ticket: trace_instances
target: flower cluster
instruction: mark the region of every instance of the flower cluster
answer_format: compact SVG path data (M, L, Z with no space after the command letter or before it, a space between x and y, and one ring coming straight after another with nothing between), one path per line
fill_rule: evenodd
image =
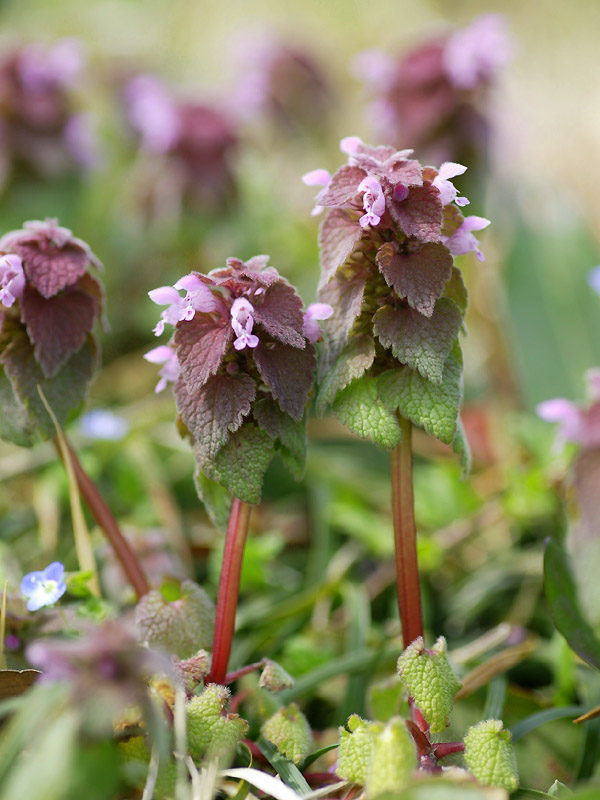
M264 471L276 449L296 475L302 473L306 447L304 413L313 382L316 359L313 345L321 336L318 320L327 318L333 311L326 303L313 304L303 313L301 299L264 256L257 256L246 262L230 257L225 268L214 270L207 275L191 272L171 287L161 287L148 293L156 304L166 306L154 331L160 336L167 324L175 327L171 343L155 348L146 354L146 360L163 365L156 391L161 391L169 381L173 382L181 422L192 440L198 465L205 478L219 483L239 497L250 502L258 502Z
M156 204L165 184L178 200L184 200L203 208L217 208L235 196L235 181L233 173L233 161L238 139L233 120L225 111L206 103L177 100L159 79L151 75L143 74L130 79L125 88L124 95L127 116L131 125L139 135L142 149L153 155L155 178L155 185L150 188L151 200Z
M356 58L356 72L367 84L370 95L374 97L369 115L376 126L375 134L384 140L394 142L409 141L434 161L461 157L465 151L480 151L486 144L488 126L484 104L494 79L511 56L512 43L503 18L496 14L486 14L475 19L470 25L423 43L400 58L394 58L376 50L365 51Z
M86 243L74 237L70 230L59 226L56 220L26 222L22 229L5 234L0 240L0 319L2 327L0 339L0 379L4 388L4 415L0 420L0 435L19 444L29 444L34 429L46 436L55 435L54 426L44 408L36 387L40 386L61 424L81 405L88 384L95 370L98 353L92 330L103 309L103 290L98 280L89 270L101 266Z
M332 177L322 169L305 175L305 182L324 186L316 197L317 210L328 209L320 230L321 267L320 299L337 310L325 327L328 333L320 366L319 410L332 403L334 413L360 435L369 436L388 448L396 445L400 434L396 411L445 441L462 449L458 409L461 398L462 359L458 338L467 304L467 292L452 257L473 251L483 261L479 243L472 232L486 227L490 221L476 216L463 217L460 209L468 203L451 181L467 168L448 161L439 170L419 164L409 150L397 151L392 147L367 147L356 137L346 137L340 147L350 158Z
M600 447L600 368L595 368L587 371L585 376L590 400L587 404L576 404L564 398L556 398L542 402L538 405L536 410L539 417L547 422L558 423L558 443L573 442L587 449Z
M2 87L2 106L0 112L0 126L2 133L2 149L3 173L9 173L11 169L23 166L45 177L54 175L69 168L87 168L95 166L98 160L98 147L87 115L76 111L72 92L76 88L84 63L82 44L74 39L63 39L50 46L30 44L9 53L0 64L0 83Z

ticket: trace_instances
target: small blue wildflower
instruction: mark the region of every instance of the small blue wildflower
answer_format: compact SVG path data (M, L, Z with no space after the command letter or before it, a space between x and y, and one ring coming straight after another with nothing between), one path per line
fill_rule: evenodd
M588 274L588 282L592 289L593 289L600 294L600 266L595 266Z
M65 592L67 587L63 580L64 570L63 564L57 561L52 563L42 571L35 571L25 575L21 582L21 593L28 598L27 610L34 611L42 607L54 604Z
M80 429L83 435L90 439L118 441L128 434L130 426L128 422L122 417L106 409L93 409L83 416L80 422Z

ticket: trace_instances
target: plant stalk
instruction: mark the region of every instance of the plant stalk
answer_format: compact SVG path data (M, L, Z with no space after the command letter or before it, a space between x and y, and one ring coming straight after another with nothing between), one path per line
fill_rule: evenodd
M139 599L149 591L150 587L134 552L129 543L122 533L111 511L94 483L84 470L74 450L65 438L79 490L96 522L103 529L124 572ZM54 443L62 461L62 455L58 443L55 438Z
M423 628L417 550L417 537L414 513L411 422L403 417L398 416L402 434L402 440L391 453L392 506L394 530L396 574L399 612L402 627L403 643L405 648L418 637L423 635Z
M219 585L212 656L212 667L206 682L225 683L234 630L244 550L252 506L235 497L231 506Z

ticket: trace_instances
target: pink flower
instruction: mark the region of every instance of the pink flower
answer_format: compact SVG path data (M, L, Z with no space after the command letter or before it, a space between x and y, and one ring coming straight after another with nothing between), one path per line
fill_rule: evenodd
M75 86L85 60L82 44L76 39L66 39L59 40L51 49L46 49L37 44L30 45L23 50L19 58L18 68L21 81L28 90L34 93L42 93L57 88L71 88Z
M356 55L352 63L352 70L356 76L369 83L372 88L376 88L380 91L386 91L391 86L396 68L394 59L382 51L375 49L368 49Z
M231 316L231 325L237 337L233 344L236 350L241 350L247 347L254 348L258 346L259 342L259 338L252 333L254 322L253 316L254 308L250 302L244 297L238 297L233 303L230 310Z
M313 344L322 338L322 331L318 321L327 319L333 315L333 309L329 304L319 303L312 303L307 307L304 317L304 321L303 332L307 339Z
M163 365L159 372L160 379L155 388L155 393L159 393L165 389L168 382L175 382L179 376L180 372L180 368L176 352L166 344L155 348L144 354L144 358L151 363Z
M324 169L317 169L302 175L302 181L309 186L322 186L324 187L328 185L331 179L330 173ZM311 212L311 216L318 216L323 210L323 206L319 205L316 205Z
M372 176L367 176L361 182L358 187L358 192L364 192L363 199L363 207L366 213L359 220L360 225L364 228L370 225L375 226L379 224L381 217L385 211L385 199L382 188L378 180Z
M512 41L508 32L504 18L498 14L485 14L474 20L471 25L454 33L448 40L443 53L443 66L450 82L459 89L472 89L480 83L489 82L508 61L513 53Z
M433 180L433 184L439 190L441 202L444 206L454 201L458 206L463 207L471 202L465 197L457 197L458 191L451 182L451 178L461 175L467 170L467 167L453 162L445 162L440 168L437 177Z
M152 301L158 305L167 305L167 307L161 314L159 321L153 330L156 336L160 336L164 332L165 324L176 325L180 319L185 318L186 310L186 305L184 300L173 286L162 286L147 293Z
M175 144L180 133L181 122L177 106L162 83L152 75L138 75L129 82L125 91L125 96L130 121L133 126L141 135L143 144L148 150L157 153L164 153L170 150Z
M158 305L167 305L154 329L154 333L158 336L163 333L165 324L175 325L180 321L188 321L194 318L196 311L209 312L217 310L219 306L218 301L209 288L198 276L191 273L178 280L174 286L165 286L152 290L148 294L151 300ZM185 298L181 297L178 290L186 290Z
M8 308L12 306L14 302L22 296L26 283L25 277L20 256L11 254L0 256L0 303Z
M348 137L344 137L340 142L340 150L348 155L352 155L356 154L358 150L363 144L362 140L357 136L350 136Z
M545 421L559 424L557 440L560 444L569 441L581 445L586 448L600 447L600 368L594 368L587 371L585 375L588 392L591 402L588 406L577 405L564 398L556 398L540 403L535 410L538 416Z
M477 258L481 261L486 260L483 254L479 249L479 242L471 232L481 230L485 228L490 224L490 220L476 216L468 216L464 220L460 227L450 237L442 236L441 240L448 248L453 255L462 255L472 251L476 253Z

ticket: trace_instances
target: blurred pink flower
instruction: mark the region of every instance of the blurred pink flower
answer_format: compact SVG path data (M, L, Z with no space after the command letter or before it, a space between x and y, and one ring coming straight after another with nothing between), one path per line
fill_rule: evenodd
M460 89L473 89L477 84L488 82L493 79L500 70L509 61L513 51L513 44L504 19L501 14L485 14L475 19L468 27L459 30L450 36L446 44L443 55L443 64L448 77L453 85Z
M591 403L585 406L573 403L565 398L557 398L542 402L536 408L537 415L545 421L559 423L557 438L560 444L569 441L589 449L600 446L600 368L595 368L587 371L585 376Z
M144 354L144 358L151 363L163 365L159 372L160 379L155 388L155 393L159 393L165 389L168 382L175 382L179 376L180 370L176 352L166 344L155 348Z
M132 78L127 85L125 91L125 97L129 118L133 126L141 136L143 145L152 152L161 153L167 152L176 144L180 131L180 120L177 106L164 85L159 79L151 75L143 74Z
M327 319L333 315L333 309L329 304L321 303L313 303L308 306L304 315L304 334L309 341L314 344L322 338L322 331L318 321Z

